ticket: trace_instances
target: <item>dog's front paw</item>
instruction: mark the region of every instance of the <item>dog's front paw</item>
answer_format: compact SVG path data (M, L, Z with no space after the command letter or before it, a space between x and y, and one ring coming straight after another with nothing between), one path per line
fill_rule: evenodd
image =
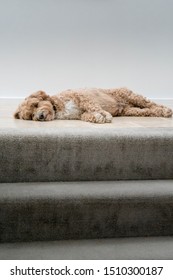
M169 108L164 108L163 111L163 116L168 118L171 117L172 117L173 113L173 111Z
M96 112L93 114L95 118L95 122L98 123L110 123L112 120L112 116L109 112L103 111L101 112Z
M105 118L101 113L97 112L93 113L93 122L98 123L105 123Z
M109 112L105 111L102 112L102 113L105 118L105 122L107 123L111 123L113 118L111 114Z
M112 119L112 115L109 113L105 111L100 111L102 112L84 112L81 117L82 122L83 121L95 123L101 124L106 123L110 123Z

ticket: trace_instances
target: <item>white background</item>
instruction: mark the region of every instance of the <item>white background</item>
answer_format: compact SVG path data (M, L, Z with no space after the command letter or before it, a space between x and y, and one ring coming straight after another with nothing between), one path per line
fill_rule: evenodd
M173 0L167 0L68 0L0 0L0 97L23 97L36 90L43 89L52 95L64 89L83 87L99 87L108 88L125 86L150 98L173 98Z

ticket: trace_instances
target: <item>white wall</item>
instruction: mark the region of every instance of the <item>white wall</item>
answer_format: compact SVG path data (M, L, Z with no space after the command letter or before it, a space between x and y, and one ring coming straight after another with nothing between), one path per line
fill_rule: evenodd
M80 87L117 87L126 86L151 98L173 98L173 13L173 0L71 0L0 0L0 97L23 97L41 88L51 94L64 89Z

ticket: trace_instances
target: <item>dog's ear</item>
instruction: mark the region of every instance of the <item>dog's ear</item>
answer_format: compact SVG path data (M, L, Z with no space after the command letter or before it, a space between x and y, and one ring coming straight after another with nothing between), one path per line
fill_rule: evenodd
M33 98L28 98L27 102L25 103L31 107L37 107L37 106L40 101L40 99L39 98L31 97Z
M16 119L20 119L19 112L19 110L17 110L14 114L14 118Z
M51 96L49 100L52 104L55 111L58 111L63 109L64 108L64 104L63 103L57 96L58 95L53 95L55 96Z
M41 90L38 91L32 94L27 98L25 99L32 98L37 98L41 101L45 100L49 100L50 98L50 96L43 91Z

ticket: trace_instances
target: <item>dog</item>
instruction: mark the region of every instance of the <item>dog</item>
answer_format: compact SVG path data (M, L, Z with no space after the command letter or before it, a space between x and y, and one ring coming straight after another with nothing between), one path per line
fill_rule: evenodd
M32 94L21 103L14 114L14 118L18 119L38 121L50 121L55 119L64 120L80 120L99 124L111 122L113 117L121 116L160 117L171 117L173 113L171 109L153 102L141 95L137 94L126 88L113 89L85 88L87 89L67 90L55 95L51 96L41 90Z

